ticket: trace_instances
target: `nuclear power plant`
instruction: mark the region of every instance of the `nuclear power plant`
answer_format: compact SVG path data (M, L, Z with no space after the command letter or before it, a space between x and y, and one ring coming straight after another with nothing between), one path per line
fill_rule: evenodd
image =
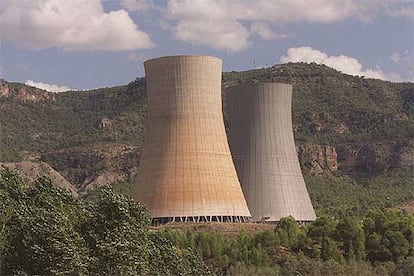
M292 216L298 221L304 222L315 220L315 214L301 171L295 147L292 125L291 112L292 86L288 84L274 83L252 83L235 86L226 89L227 107L229 126L229 141L232 154L238 175L253 221L276 222L283 217Z
M144 63L148 104L144 145L134 193L135 200L147 205L153 223L162 223L178 221L195 221L244 222L251 217L243 194L232 159L225 131L222 113L221 86L222 60L207 56L171 56L149 60Z
M316 216L302 175L294 143L291 113L292 86L288 84L274 83L257 83L243 84L226 89L230 151L225 131L222 112L221 88L222 60L208 56L170 56L149 60L144 63L148 104L144 145L134 193L135 201L145 204L149 210L152 223L183 222L244 222L252 220L259 222L278 222L282 217L293 216L297 221L304 222L315 220Z

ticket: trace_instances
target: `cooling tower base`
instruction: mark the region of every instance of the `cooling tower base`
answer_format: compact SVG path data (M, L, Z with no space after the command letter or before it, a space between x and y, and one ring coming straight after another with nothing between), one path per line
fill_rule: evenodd
M253 223L267 224L272 225L279 225L280 221L273 220L266 220L254 221L252 220ZM297 224L302 225L306 225L311 223L315 221L312 220L295 220Z
M151 225L156 225L169 223L174 222L192 222L196 223L209 222L230 223L243 223L250 222L250 217L244 216L188 216L186 217L167 217L151 218Z

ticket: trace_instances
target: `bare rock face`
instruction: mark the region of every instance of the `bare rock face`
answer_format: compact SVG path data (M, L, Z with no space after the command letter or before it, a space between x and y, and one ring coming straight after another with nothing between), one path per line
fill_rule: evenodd
M10 95L10 88L7 82L6 82L2 79L0 79L0 97L5 97Z
M84 182L82 186L78 189L79 193L85 193L92 190L110 185L117 182L124 181L127 177L125 174L117 172L105 171L96 177L88 179Z
M403 167L413 167L414 165L414 148L412 147L408 147L408 146L406 147L402 147L399 152L398 157L399 165Z
M112 125L112 121L110 119L106 118L101 118L103 119L99 120L98 125L99 128L103 129L111 126Z
M414 150L412 146L408 145L401 145L394 142L390 142L388 143L375 143L362 145L359 147L349 147L338 152L339 169L345 172L371 172L387 170L388 168L399 167L410 167L414 166Z
M22 162L10 162L4 163L0 162L0 168L3 166L17 171L20 175L30 183L32 183L40 176L45 176L50 178L54 182L56 186L63 188L71 192L75 196L77 196L77 192L73 185L69 182L61 175L46 163L42 162L20 161Z
M339 152L339 166L342 171L349 172L373 172L381 166L381 159L382 161L381 154L384 157L390 155L390 147L385 147L381 150L379 150L379 145L366 145L362 145L362 146L358 148L347 148Z
M396 208L397 210L411 214L414 214L414 201L410 201L403 203L397 206Z
M384 119L384 123L396 121L408 121L409 119L408 115L405 113L396 113L398 114L393 114L385 117Z
M302 168L303 169L308 170L313 174L321 174L324 170L328 170L331 172L336 172L338 169L337 156L336 149L332 146L324 146L313 144L305 144L303 145L299 145L296 147L298 155Z
M28 102L51 101L55 101L55 94L51 92L46 92L48 91L38 89L38 88L22 85L17 86L0 79L0 97L10 98L19 102Z
M314 175L319 175L327 171L334 173L339 170L345 173L374 173L379 172L397 167L414 167L414 147L411 145L403 145L393 142L387 143L375 143L338 149L332 146L325 146L314 144L303 144L296 147L302 170L307 171Z

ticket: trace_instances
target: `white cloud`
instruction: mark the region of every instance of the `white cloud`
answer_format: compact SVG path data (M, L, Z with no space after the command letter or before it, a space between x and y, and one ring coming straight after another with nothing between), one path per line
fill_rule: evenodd
M393 61L394 65L398 67L407 72L406 78L405 79L409 81L414 82L414 56L408 48L407 50L400 52L393 52L390 56L389 58Z
M228 21L224 20L220 21L206 20L199 20L195 21L189 20L181 20L174 28L174 37L179 40L201 44L208 45L215 49L224 49L230 51L241 51L248 47L248 41L247 41L249 34L248 30L236 21Z
M225 0L169 0L163 12L164 18L172 23L171 29L175 38L183 41L205 45L218 49L224 49L230 51L241 51L247 47L251 35L256 34L265 40L285 38L287 34L280 34L273 28L279 24L286 24L302 22L319 23L330 23L352 18L356 18L362 21L368 21L376 16L388 15L392 12L409 7L411 0L314 0L310 1L298 0ZM232 28L235 32L232 43L223 40L230 38L229 32Z
M402 63L409 64L413 65L414 61L414 57L410 52L409 50L405 50L407 51L399 52L394 52L390 55L390 59L395 63L399 64Z
M300 47L296 48L289 48L286 54L280 58L281 63L294 62L306 62L310 63L313 62L326 65L347 74L361 76L365 76L369 78L375 78L384 80L397 81L401 81L403 80L399 74L392 72L384 72L379 68L374 69L370 69L364 68L360 61L355 58L343 55L335 56L330 56L325 53L318 50L310 47Z
M0 42L10 42L31 49L39 49L57 47L67 50L111 50L115 51L152 48L154 44L148 35L137 27L124 9L105 13L100 0L40 0L36 1L26 0L2 0L0 6Z
M121 6L125 8L129 11L133 11L146 10L150 9L151 5L149 1L147 0L120 0L120 2Z
M243 50L248 47L248 41L249 33L248 29L239 22L231 18L227 18L226 14L229 11L225 9L226 1L213 1L193 0L177 1L173 0L168 2L167 6L164 11L164 16L166 20L172 21L171 25L162 24L173 31L173 35L175 39L196 44L209 46L215 49L223 49L230 52L235 52Z
M252 34L255 33L256 33L264 40L272 40L286 38L287 36L287 34L281 33L279 34L273 31L268 25L268 24L261 22L255 22L251 24L250 30Z
M59 86L55 84L50 84L39 82L35 82L31 80L28 80L25 84L30 86L37 87L37 88L52 92L62 92L66 91L73 90L67 86Z

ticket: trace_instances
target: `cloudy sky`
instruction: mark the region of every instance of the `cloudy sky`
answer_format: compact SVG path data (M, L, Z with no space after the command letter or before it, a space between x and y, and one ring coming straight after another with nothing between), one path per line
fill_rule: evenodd
M87 89L125 84L144 74L142 62L147 59L166 55L195 54L213 55L222 58L224 71L239 71L281 63L298 61L322 63L349 74L394 81L414 81L414 0L408 0L0 0L0 77L10 81L21 82L53 91L61 91L71 89Z

